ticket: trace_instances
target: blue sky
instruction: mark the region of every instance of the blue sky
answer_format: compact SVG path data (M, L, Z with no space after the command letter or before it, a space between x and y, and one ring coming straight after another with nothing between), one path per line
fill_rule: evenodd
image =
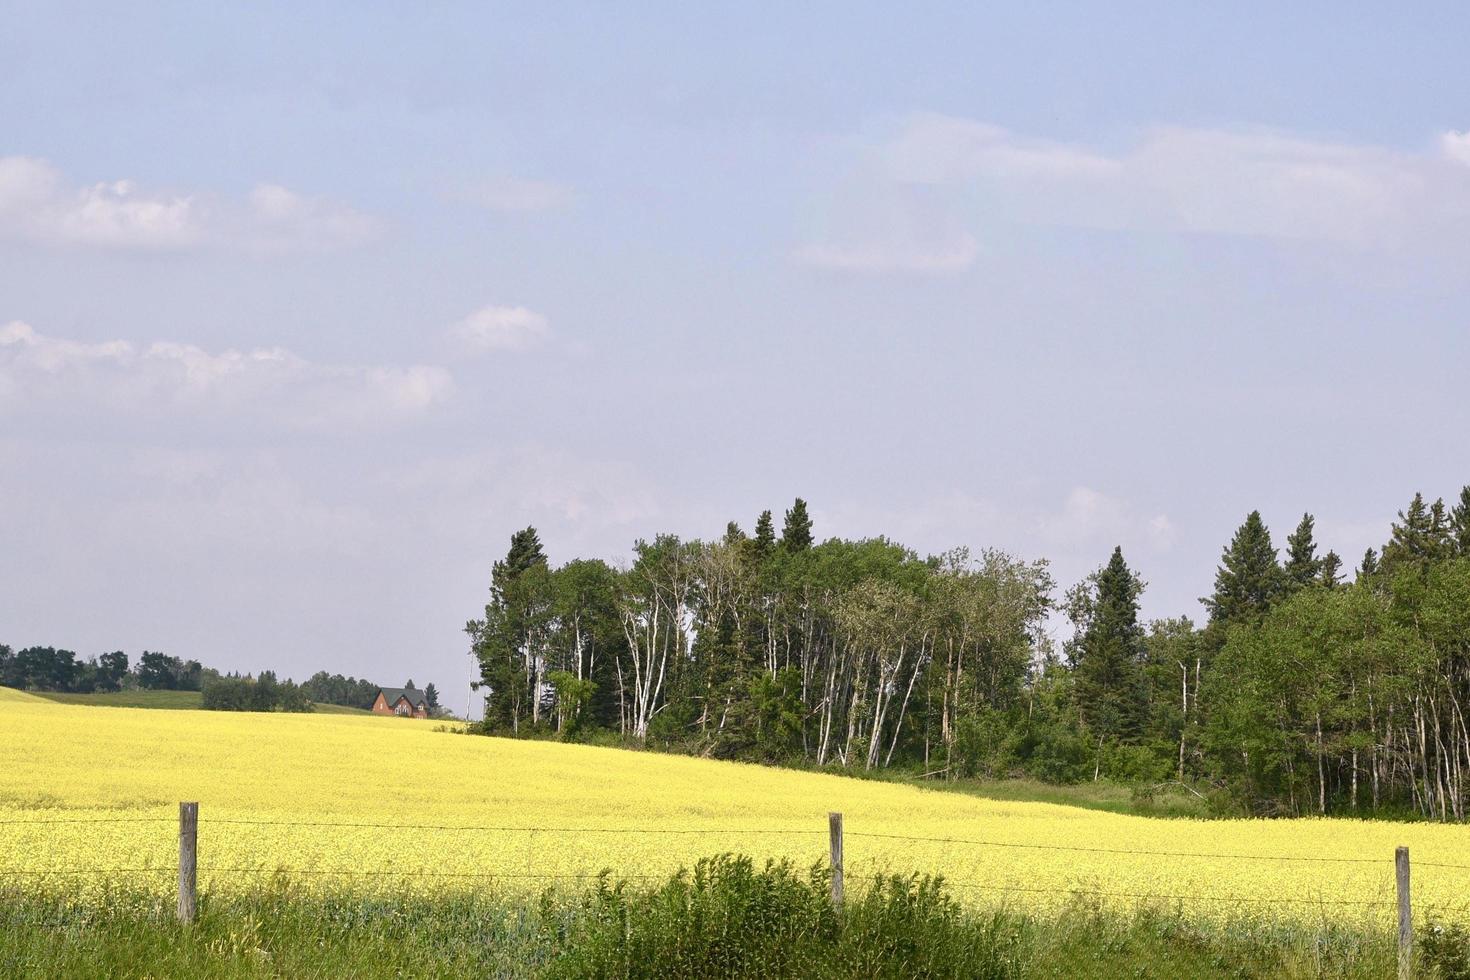
M1310 508L1323 542L1354 562L1416 489L1448 497L1465 482L1470 107L1464 7L1426 4L1387 15L1373 5L1016 5L1009 11L840 5L668 6L148 5L146 9L4 2L0 48L0 641L177 652L219 665L304 675L319 668L460 688L468 672L460 626L482 605L490 567L515 528L536 523L553 558L626 555L633 538L662 530L703 536L802 494L812 503L819 535L891 534L924 553L962 544L1049 558L1065 586L1122 547L1147 580L1148 615L1198 614L1221 546L1248 510L1260 507L1279 539Z

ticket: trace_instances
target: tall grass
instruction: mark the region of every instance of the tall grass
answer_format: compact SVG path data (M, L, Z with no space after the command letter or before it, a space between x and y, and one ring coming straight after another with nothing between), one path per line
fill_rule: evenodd
M1143 908L1128 916L1079 903L1044 918L1013 907L978 911L955 903L941 879L892 876L853 888L841 913L830 905L826 871L720 855L653 886L633 886L607 878L581 892L547 891L537 899L496 891L376 899L306 890L281 879L255 892L202 898L199 921L187 927L174 922L168 897L114 889L84 904L14 892L0 894L0 976L219 977L431 977L461 976L581 978L750 977L833 978L860 977L1312 977L1373 978L1393 975L1395 953L1389 936L1260 920L1198 921L1164 908ZM1456 976L1467 945L1440 938L1424 965L1424 976Z

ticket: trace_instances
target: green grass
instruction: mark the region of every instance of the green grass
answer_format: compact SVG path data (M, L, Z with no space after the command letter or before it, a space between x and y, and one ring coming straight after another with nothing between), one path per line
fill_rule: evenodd
M68 693L37 691L28 692L46 699L67 704L182 710L199 710L202 706L202 694L197 691L146 690L139 689L116 692L98 693Z
M1176 785L1167 785L1144 792L1135 786L1107 781L1059 785L1023 778L1000 780L961 780L942 785L933 781L915 782L929 788L943 788L990 799L1023 802L1043 802L1138 816L1204 818L1213 816L1206 801Z
M955 904L942 882L907 876L851 886L841 914L830 905L827 878L820 866L804 873L784 864L756 868L748 859L727 856L702 861L693 871L646 887L602 881L583 891L548 891L535 901L496 893L490 885L465 893L376 898L311 893L283 879L256 893L201 897L199 921L185 928L173 920L171 896L114 890L86 905L14 891L0 893L0 976L219 977L783 977L974 977L1006 980L1036 977L1237 978L1378 978L1395 972L1391 936L1277 924L1269 919L1217 923L1192 921L1161 907L1120 915L1079 904L1045 919L1015 909L969 910ZM1420 976L1454 976L1470 942L1461 937L1427 946Z
M118 692L96 693L69 693L33 691L36 696L61 703L83 705L184 710L202 710L202 694L197 691L145 690L139 689ZM372 714L368 710L339 705L318 703L313 710L325 714L352 714L361 715Z
M373 714L369 710L340 705L324 703L315 703L314 709L316 713L331 714L341 714L364 715Z

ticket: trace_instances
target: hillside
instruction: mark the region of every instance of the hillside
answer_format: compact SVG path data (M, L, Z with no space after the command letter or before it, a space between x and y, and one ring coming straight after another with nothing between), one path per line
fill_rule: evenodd
M883 870L943 872L970 903L1007 900L1038 908L1062 904L1073 891L1109 893L1103 900L1128 904L1139 896L1182 896L1184 905L1224 916L1252 911L1250 900L1268 900L1275 911L1338 919L1388 915L1377 903L1391 895L1393 846L1408 843L1421 861L1454 862L1469 838L1464 827L1318 820L1264 822L1156 820L1039 803L988 800L912 787L709 760L544 742L525 742L450 734L438 722L345 715L263 715L117 708L107 711L0 690L0 743L8 747L6 782L0 792L0 870L172 867L177 800L199 800L204 887L230 889L282 868L324 887L347 882L357 891L411 884L443 891L499 875L502 887L537 887L609 869L625 877L666 873L703 855L726 851L790 857L804 867L826 859L828 810L845 813L849 880ZM1462 871L1426 867L1414 877L1418 901L1462 909ZM127 823L31 823L14 821L119 820Z
M119 692L92 693L33 692L37 697L63 704L179 710L201 710L202 694L197 691L149 690L139 689ZM317 703L314 709L317 713L367 715L370 711L336 704Z

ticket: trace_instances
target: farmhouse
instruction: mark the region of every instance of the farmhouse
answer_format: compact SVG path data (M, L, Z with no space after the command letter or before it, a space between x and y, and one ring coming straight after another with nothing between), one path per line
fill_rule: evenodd
M373 713L395 715L406 717L428 718L428 703L423 692L415 689L383 688L378 691L371 708Z

